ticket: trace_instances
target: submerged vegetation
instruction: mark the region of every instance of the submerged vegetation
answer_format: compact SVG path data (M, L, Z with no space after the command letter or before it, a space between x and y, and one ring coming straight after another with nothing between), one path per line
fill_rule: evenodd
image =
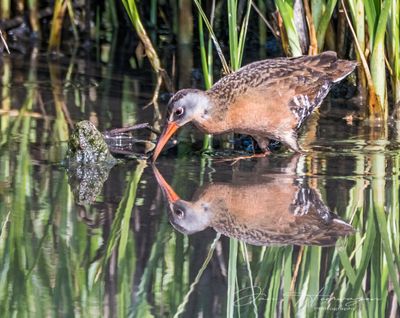
M400 215L399 211L400 135L399 126L357 124L354 113L343 112L351 103L336 103L333 108L348 120L311 122L305 137L314 151L302 157L295 170L296 176L318 189L327 205L356 229L355 234L339 241L334 247L304 246L253 246L223 236L210 230L191 236L182 235L169 225L166 206L151 169L143 160L115 166L93 204L78 202L80 186L72 183L64 168L60 166L72 124L88 118L102 130L149 121L157 128L161 119L157 103L161 81L171 91L176 87L191 86L196 79L208 89L218 77L237 69L245 62L268 56L314 54L328 49L337 51L340 57L360 60L360 66L357 76L360 94L370 102L361 103L361 114L385 122L400 100L399 1L378 0L270 1L221 0L141 1L84 1L66 0L46 1L0 0L0 29L5 36L0 45L9 44L11 56L3 52L0 62L0 316L94 316L143 317L188 316L266 317L279 316L336 317L342 314L351 317L397 317L400 311ZM200 161L186 158L187 146L184 142L178 146L176 162L160 161L159 168L179 195L188 200L199 187L220 180L232 185L241 179L257 179L260 174L282 177L287 171L286 155L240 163L235 169L202 155ZM35 47L25 51L21 44L31 45L31 38L41 38L51 52L67 52L48 59ZM132 22L133 28L128 40L119 38L118 27L126 29ZM202 149L211 150L212 139L206 136ZM222 138L220 148L229 149L233 146ZM92 169L79 171L83 176L97 172ZM202 75L192 74L192 69L202 69ZM180 139L193 137L185 131ZM151 64L142 63L144 53ZM155 139L150 133L140 139ZM20 57L18 51L30 53ZM155 105L143 109L151 101Z

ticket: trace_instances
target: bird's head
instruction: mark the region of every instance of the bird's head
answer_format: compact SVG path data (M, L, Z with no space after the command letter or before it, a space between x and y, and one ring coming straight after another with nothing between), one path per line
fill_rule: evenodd
M195 89L184 89L177 92L170 100L167 107L166 124L163 131L160 136L152 157L152 161L154 162L167 142L176 131L180 127L190 122L200 121L206 119L208 115L208 108L210 107L211 103L209 96L203 91Z
M208 213L208 208L207 204L202 204L195 202L195 203L183 200L175 192L172 188L165 180L153 164L153 171L164 196L168 203L168 215L170 222L177 231L189 235L201 231L210 226L210 214Z
M184 234L189 235L205 230L206 228L210 226L211 218L211 214L204 212L204 208L199 206L198 204L183 200L179 200L169 204L168 215L169 220L175 229Z

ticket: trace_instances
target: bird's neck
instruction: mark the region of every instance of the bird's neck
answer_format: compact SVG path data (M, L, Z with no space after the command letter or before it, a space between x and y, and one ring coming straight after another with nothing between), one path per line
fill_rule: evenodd
M221 108L221 106L212 94L207 91L206 93L208 97L208 104L203 106L202 113L194 120L194 124L202 131L206 133L213 134L219 134L228 131L228 123L225 119L226 112Z

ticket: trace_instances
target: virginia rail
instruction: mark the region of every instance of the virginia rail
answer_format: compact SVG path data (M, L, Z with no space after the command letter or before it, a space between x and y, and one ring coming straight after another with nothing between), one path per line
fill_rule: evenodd
M328 51L315 56L304 56L293 58L283 58L269 59L252 63L243 67L237 71L224 77L214 84L210 90L206 91L195 89L184 89L179 91L170 99L167 109L166 125L159 139L152 158L154 162L168 140L178 128L192 121L201 131L210 134L217 134L232 132L250 135L256 140L259 146L264 153L268 152L269 139L278 140L296 152L301 152L297 138L298 129L311 113L320 105L334 83L338 82L351 73L356 67L357 62L338 59L335 52Z
M337 239L342 236L353 234L354 230L352 226L339 218L336 214L332 213L321 199L318 190L310 187L305 182L298 182L295 176L279 175L272 177L260 178L256 175L248 175L239 182L220 182L207 184L197 190L194 198L190 201L182 200L164 179L155 166L153 166L155 175L169 206L169 219L174 228L185 234L192 234L211 227L218 232L230 237L238 239L253 245L286 245L290 244L301 245L316 245L327 246L334 245Z

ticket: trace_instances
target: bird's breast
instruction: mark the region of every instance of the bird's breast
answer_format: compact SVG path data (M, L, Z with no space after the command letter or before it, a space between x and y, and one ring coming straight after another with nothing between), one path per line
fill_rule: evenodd
M280 131L284 131L293 127L297 123L293 115L288 108L285 100L267 96L254 91L254 94L250 95L248 94L237 98L232 104L228 112L227 121L233 131L250 134L269 135L274 135Z

